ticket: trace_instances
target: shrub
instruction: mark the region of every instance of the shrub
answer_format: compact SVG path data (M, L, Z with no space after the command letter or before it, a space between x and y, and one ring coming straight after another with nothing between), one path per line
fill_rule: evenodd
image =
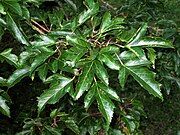
M128 28L123 17L112 17L110 12L101 10L101 6L96 2L92 0L85 0L85 8L83 12L77 11L77 5L71 1L55 3L55 9L46 12L41 9L37 9L32 1L12 1L14 2L4 1L0 3L1 11L1 31L8 30L23 46L18 48L20 51L15 55L12 48L7 48L0 53L0 59L2 63L6 62L16 69L7 77L4 76L0 77L0 84L2 88L0 99L1 103L0 110L4 115L10 117L10 110L7 104L8 101L11 102L10 98L7 93L9 88L15 87L15 85L20 84L22 80L28 77L35 81L38 77L38 83L42 83L46 89L38 96L37 113L33 118L24 117L24 122L23 131L17 134L88 134L130 134L140 132L138 129L139 125L140 116L144 114L142 105L139 101L122 97L121 94L122 89L127 86L126 81L128 76L132 76L137 83L154 96L164 100L160 88L160 84L155 81L153 69L155 65L155 52L153 48L157 47L164 48L173 48L170 42L160 38L148 36L147 31L148 27L147 23L143 23L138 30ZM118 73L117 78L121 87L118 89L112 89L112 72ZM25 24L25 20L36 32L36 33ZM46 2L38 2L41 8ZM30 4L33 8L28 10ZM31 13L31 20L29 11Z

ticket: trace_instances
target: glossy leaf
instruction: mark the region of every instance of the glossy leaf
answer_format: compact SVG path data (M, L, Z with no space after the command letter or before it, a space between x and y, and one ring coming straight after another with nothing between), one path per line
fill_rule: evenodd
M94 0L86 0L86 5L87 3L86 7L88 8L87 11L84 11L79 15L78 22L79 25L83 24L85 22L98 12L99 8L99 4L94 2Z
M97 77L101 80L107 85L109 84L109 78L108 80L109 77L107 72L105 68L102 63L97 60L94 62L94 64L95 70L94 70Z
M51 70L54 74L55 73L58 71L59 67L59 60L55 59L52 63L51 66Z
M50 88L44 91L45 92L41 94L39 98L38 96L38 113L39 113L44 109L46 104L54 104L59 101L59 99L65 95L68 91L69 90L68 85L69 84L71 83L73 79L70 79L62 76L62 78L60 75L60 79L59 79L57 83L57 81L52 84Z
M9 117L10 117L10 109L6 103L6 101L1 95L0 98L0 112L5 115Z
M48 65L46 63L44 64L38 68L38 75L41 80L44 81L46 80L46 78L48 71Z
M130 44L130 45L135 43L141 38L144 36L147 30L147 26L148 28L147 23L144 23L137 31L132 37L129 41L128 44Z
M117 39L118 37L118 41L119 40L122 42L128 43L133 36L136 32L136 29L134 28L129 29L131 30L124 29L126 30L122 30L122 32L118 35Z
M143 67L126 67L126 68L136 81L145 89L151 94L163 100L162 94L160 88L160 84L155 81L154 77L154 73L148 70L147 68Z
M77 125L73 119L74 118L70 118L66 120L65 121L66 126L74 132L74 133L79 134L80 133L78 125Z
M3 5L0 3L0 13L5 15L6 13Z
M173 48L172 43L163 39L159 38L144 38L140 40L132 43L129 43L129 46L134 47L138 46L147 47L154 47L169 48Z
M121 24L123 23L123 18L116 18L112 20L111 19L111 14L108 12L106 12L103 17L101 26L99 31L100 31L101 34L112 30L122 28Z
M119 56L122 61L124 64L124 65L129 66L147 66L151 64L149 60L147 59L143 49L135 47L134 49L133 47L131 51L123 51Z
M152 48L147 48L148 52L148 57L150 61L151 61L154 66L156 58L155 50Z
M46 59L47 59L52 55L55 53L55 52L51 50L46 48L42 48L41 52L39 52L41 53L37 55L34 60L32 64L31 65L31 69L30 67L31 75L33 73L35 69L46 61Z
M38 41L39 40L35 41L31 42L31 43L34 47L37 46L38 47L45 46L45 47L54 45L56 43L55 40L54 40L51 38L47 36L43 35L42 34L39 38L41 39Z
M20 4L16 1L10 0L12 1L7 0L9 1L3 1L4 5L8 7L11 12L19 15L22 16L22 10Z
M23 44L28 45L29 45L29 44L25 37L14 21L12 17L9 13L7 13L6 18L8 28L13 34L17 40Z
M87 110L89 108L92 103L95 99L96 89L96 87L97 86L93 85L88 92L85 97L84 102L84 106Z
M100 62L101 61L104 62L109 68L115 70L119 70L119 65L111 55L107 53L102 53L104 54L100 54L98 58Z
M127 78L129 73L128 73L127 69L123 66L121 67L120 67L119 71L119 75L118 76L119 82L122 88L124 88L126 81Z
M100 50L100 52L101 54L106 53L113 53L111 54L115 53L118 53L119 51L119 47L111 45L108 46L103 48Z
M106 12L103 17L102 22L101 28L100 29L100 33L103 33L107 31L109 26L111 25L111 14L107 12Z
M84 39L78 37L72 36L66 36L66 39L71 45L76 46L80 48L89 48L90 46L90 44Z
M78 82L76 86L75 99L76 100L86 91L89 89L93 80L94 75L93 71L92 67L93 69L94 62L93 62L86 64L83 69L82 72L82 73L79 77Z
M18 57L14 54L11 53L12 49L8 49L4 50L4 51L0 53L0 60L5 60L10 64L16 66L14 67L18 67Z
M29 67L24 68L15 70L13 74L7 79L7 83L9 87L11 87L18 83L20 81L22 81L20 80L29 75Z
M64 52L61 57L61 58L65 60L67 65L71 67L74 67L81 58L82 56L83 58L83 56L87 51L87 49L83 48L77 48L76 46L74 47L73 47L68 50L64 51Z
M67 37L65 36L74 36L76 35L72 32L64 31L60 31L56 30L58 31L51 31L49 34L49 35L57 37L56 36L58 37L61 36Z
M116 92L111 88L102 83L98 83L98 87L108 95L108 97L109 97L117 101L120 101L120 99Z
M26 20L30 19L30 13L28 9L24 6L21 6L22 12L22 14L23 18L28 19Z
M98 98L96 98L98 105L98 107L101 113L102 113L108 124L109 125L112 119L113 115L113 112L115 111L113 111L115 107L113 103L106 94L106 93L102 91L102 90L97 87L99 86L96 86L96 90L97 88L96 93L97 91L96 96Z
M2 26L6 26L8 24L4 21L6 20L3 20L1 17L0 20L0 25Z
M28 51L24 51L19 55L19 59L18 63L20 67L22 67L26 65L28 60L29 59L35 55L34 51L33 53Z
M122 119L122 121L124 121L129 131L129 133L135 132L134 131L136 127L135 122L134 124L133 117L128 115L126 117L125 115Z
M7 81L7 80L1 77L0 78L0 86L5 86Z

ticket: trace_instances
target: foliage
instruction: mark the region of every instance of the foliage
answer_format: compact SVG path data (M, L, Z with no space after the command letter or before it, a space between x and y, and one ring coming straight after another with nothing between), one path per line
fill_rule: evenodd
M159 83L155 81L153 69L155 65L156 54L154 48L173 48L172 43L164 39L155 37L147 34L148 24L143 22L138 29L128 27L126 22L124 16L116 17L112 17L110 12L104 11L99 3L92 0L86 0L84 3L85 7L81 11L77 11L78 8L76 2L71 1L59 2L54 1L56 8L45 13L41 8L48 3L41 1L16 1L10 2L5 0L0 3L1 23L1 32L8 30L13 35L15 39L21 43L23 47L19 47L21 51L15 55L12 48L7 48L0 53L0 59L2 63L7 63L15 69L8 77L4 76L0 76L0 85L2 89L0 97L0 111L6 116L11 117L10 110L8 106L11 101L8 95L8 89L12 89L22 82L22 81L29 77L34 82L40 83L45 86L44 90L41 89L38 93L37 107L33 106L36 111L35 116L31 117L24 117L24 123L23 130L16 134L79 134L83 135L88 134L134 134L139 133L139 123L141 114L145 116L142 105L138 100L121 97L121 92L128 85L126 82L130 75L136 81L135 85L139 84L151 94L156 97L163 99ZM121 88L117 89L113 89L111 82L112 77L110 73L111 71L119 73L118 78ZM27 29L27 25L31 26L32 30ZM31 5L33 10L29 8ZM36 9L38 5L40 9Z

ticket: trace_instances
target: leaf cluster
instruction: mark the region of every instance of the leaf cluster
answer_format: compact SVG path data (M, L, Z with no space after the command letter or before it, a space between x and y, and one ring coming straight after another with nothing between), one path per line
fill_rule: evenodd
M7 1L0 2L1 12L0 22L2 31L6 29L11 32L18 41L24 45L23 51L16 55L11 48L9 48L0 53L0 60L2 63L5 61L16 69L8 78L0 77L0 86L4 88L12 88L27 76L33 80L37 77L41 80L43 84L48 86L37 98L37 119L29 119L25 120L23 130L20 134L61 134L65 133L74 134L100 134L101 132L104 134L129 134L134 133L138 130L139 124L140 114L143 114L143 107L138 101L134 100L127 101L121 97L121 89L126 88L128 76L132 76L137 83L154 96L164 100L160 89L160 85L155 79L155 73L151 71L155 66L155 60L156 56L154 48L173 48L172 43L164 39L145 35L148 28L147 23L142 23L138 30L128 30L123 17L112 17L110 12L102 12L99 3L92 0L86 0L84 4L86 8L76 16L72 11L67 17L67 13L62 13L62 8L48 12L44 17L40 16L30 18L29 10L25 7L30 3L33 5L34 1L29 1L15 1L11 2ZM10 100L5 89L0 96L0 111L10 118L10 110L6 102ZM118 78L121 88L117 89L112 88L110 82L111 76L108 70L118 72ZM38 33L27 36L19 24L24 19L28 22L29 26ZM46 119L42 113L46 111L48 104L58 106L49 115ZM74 10L76 10L75 4L71 1L67 1ZM112 122L116 117L118 126ZM65 110L69 104L72 109Z

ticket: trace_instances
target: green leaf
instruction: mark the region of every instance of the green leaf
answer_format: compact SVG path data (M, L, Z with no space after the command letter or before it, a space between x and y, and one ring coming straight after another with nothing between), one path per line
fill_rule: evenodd
M107 85L109 85L109 78L108 80L109 77L107 72L105 68L102 63L97 60L94 62L94 64L95 70L94 70L97 77L101 80Z
M0 2L0 13L4 15L6 14L5 9L4 11L4 7Z
M18 67L18 57L14 54L11 53L12 49L10 48L8 49L7 49L0 53L0 60L5 60L10 64L16 66L14 67Z
M62 135L61 132L61 130L57 128L55 128L51 126L45 125L41 134L44 135Z
M119 41L123 42L128 43L133 36L135 32L136 34L136 29L135 28L131 28L130 30L125 29L123 30L122 31L118 36L119 37L117 37Z
M31 42L31 43L33 46L34 48L35 46L38 47L45 46L46 47L54 45L56 43L55 40L54 40L51 38L47 36L43 35L42 34L39 38L41 39L36 41Z
M153 72L149 71L147 68L143 67L126 67L126 68L136 81L145 89L151 94L163 100L162 94L160 88L160 84L155 81Z
M0 19L0 25L2 26L6 26L7 24L1 17Z
M70 49L63 52L61 58L61 59L65 60L67 65L71 67L77 66L76 65L78 61L79 63L79 61L83 55L87 52L87 49L74 47L71 47Z
M153 65L155 64L156 56L155 52L157 52L152 48L147 48L148 52L147 55L148 53L148 57L150 61L151 61Z
M8 96L8 91L5 91L0 89L0 93L1 97L5 99L6 101L7 102L12 103L12 101L9 95Z
M1 95L0 98L0 112L5 115L9 117L10 117L10 109L6 103L6 101Z
M7 81L7 80L1 77L0 78L0 86L5 86Z
M109 132L109 135L124 135L121 130L113 129L111 129L107 132Z
M129 45L133 44L138 41L141 37L145 35L148 25L147 27L147 23L144 23L137 31L132 37L129 41L128 43Z
M141 48L135 47L134 49L133 47L131 51L123 51L119 56L120 60L121 59L125 66L146 66L151 64L149 60L147 59L143 49Z
M51 111L50 116L50 118L55 119L53 118L57 117L58 113L59 113L59 109L53 109L55 110Z
M94 62L89 62L91 63L86 64L83 69L82 72L82 73L79 78L78 81L77 85L76 85L75 100L76 100L80 97L81 97L82 94L89 89L93 80L94 74L92 69L94 64Z
M26 66L27 62L28 59L34 56L34 54L32 52L25 51L21 52L21 54L19 55L19 59L18 63L20 67Z
M26 76L28 76L29 72L29 67L24 68L15 70L13 74L8 78L7 83L9 87L11 87L18 83L20 80Z
M69 117L71 118L69 118L66 120L65 121L66 126L74 132L74 133L79 134L80 133L79 128L73 119L74 118Z
M112 56L108 53L102 53L104 54L100 54L98 58L100 62L101 61L104 62L109 68L115 70L119 70L119 65Z
M73 46L74 46L78 47L82 49L83 48L90 48L90 44L84 39L79 37L73 36L66 36L66 40Z
M18 27L9 13L7 13L6 18L8 28L13 34L16 39L23 44L28 45L29 45L29 44L25 37L21 31Z
M110 28L111 22L111 14L108 12L106 12L103 17L102 22L100 29L100 33L104 33L104 32L108 31L109 26Z
M38 75L40 79L44 82L46 79L46 78L48 71L48 65L46 63L44 64L38 68Z
M74 36L76 35L72 32L64 31L60 31L56 30L58 31L52 31L48 33L50 36L56 36L54 37L65 36L63 37L70 36Z
M113 103L109 98L106 93L102 90L96 85L96 93L97 91L96 95L96 99L98 104L98 107L101 113L102 113L108 124L109 125L112 119L113 115L113 112L115 111L113 111L115 107Z
M16 1L11 1L13 0L9 1L3 1L4 4L7 8L8 6L8 8L11 12L19 15L22 16L22 10L20 4Z
M106 12L103 17L101 26L99 31L100 33L101 34L112 30L122 28L121 24L122 24L124 19L122 18L116 18L112 20L111 19L111 14L108 12Z
M126 80L128 76L128 72L124 66L121 66L119 70L119 75L118 76L119 82L122 88L124 88L126 81Z
M31 69L30 67L31 75L35 70L35 69L46 61L49 57L55 53L55 52L47 48L42 48L41 46L41 50L40 54L37 55L34 60L32 64L31 65Z
M93 85L90 89L86 95L84 99L84 106L87 110L89 108L92 103L95 99L96 90L95 87L97 86Z
M30 14L28 9L24 6L21 7L22 11L22 14L23 18L28 20L29 18L30 20Z
M138 46L147 47L154 47L169 48L174 48L171 42L168 41L160 38L144 38L142 39L132 43L129 43L129 46L134 47Z
M109 46L102 48L100 51L101 54L106 53L112 53L112 54L120 52L119 51L119 47L111 45L109 45Z
M51 68L52 66L52 72L55 73L58 71L59 67L59 60L55 59L52 63Z
M49 89L44 91L45 92L41 94L39 98L38 96L38 113L39 113L44 109L46 104L54 104L58 102L60 98L64 96L69 90L69 88L68 84L70 84L73 80L74 79L70 79L59 75L59 79L57 83L57 81L53 82L53 83Z
M97 13L98 13L99 9L99 4L94 2L94 0L87 0L85 1L87 5L85 6L89 9L87 11L83 11L79 16L78 21L79 26L85 22L89 19L94 15Z
M117 100L115 101L120 101L119 97L115 91L111 88L102 83L97 83L99 88L105 92L108 96L109 97L112 99Z
M1 41L3 34L4 36L4 29L1 25L0 28L0 39Z
M136 127L134 120L133 122L133 117L129 115L125 115L127 116L122 117L122 121L124 121L126 125L130 132L130 133L134 132L134 131Z

